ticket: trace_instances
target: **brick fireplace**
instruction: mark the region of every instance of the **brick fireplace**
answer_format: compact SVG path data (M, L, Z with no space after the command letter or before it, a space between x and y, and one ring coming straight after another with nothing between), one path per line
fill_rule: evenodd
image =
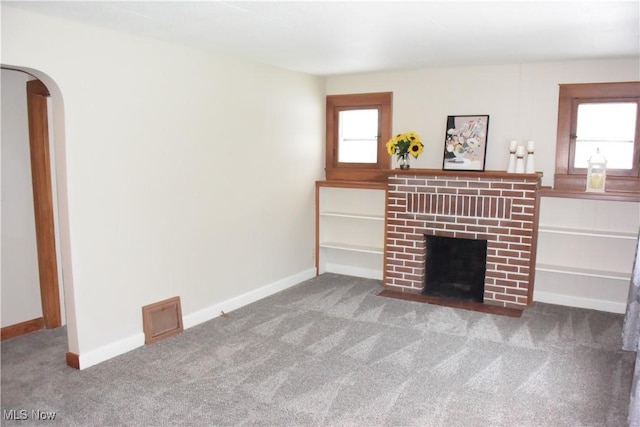
M541 183L542 174L509 174L502 172L462 172L420 169L391 171L388 180L386 204L386 227L383 286L390 291L420 294L424 288L427 244L425 236L435 236L487 240L487 259L483 300L484 304L523 310L532 300L538 211L536 193Z

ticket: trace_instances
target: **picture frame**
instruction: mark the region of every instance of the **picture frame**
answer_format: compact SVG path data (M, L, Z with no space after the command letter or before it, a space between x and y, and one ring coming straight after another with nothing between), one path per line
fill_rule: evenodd
M447 124L445 136L443 160L443 170L474 171L485 171L485 164L486 150L488 138L489 115L451 115L447 117Z

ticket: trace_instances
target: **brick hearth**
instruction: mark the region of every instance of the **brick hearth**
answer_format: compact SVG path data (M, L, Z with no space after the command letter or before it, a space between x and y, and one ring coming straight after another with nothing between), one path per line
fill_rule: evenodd
M537 225L537 204L536 192L541 182L541 174L507 174L503 172L459 172L417 169L404 171L398 170L390 171L386 205L386 228L384 274L384 287L388 290L420 294L424 286L426 251L425 235L487 240L487 264L484 295L484 304L522 309L529 305L532 296Z

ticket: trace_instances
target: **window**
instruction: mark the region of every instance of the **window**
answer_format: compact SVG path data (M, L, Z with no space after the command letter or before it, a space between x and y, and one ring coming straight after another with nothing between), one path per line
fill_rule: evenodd
M640 114L640 82L622 82L624 83L560 84L556 162L556 173L554 179L554 188L558 190L584 191L589 157L599 150L607 160L607 191L640 192L640 129L638 125Z
M372 93L327 96L326 109L326 179L372 181L383 180L387 177L384 171L390 167L390 158L384 146L391 136L391 112L392 92Z
M377 160L378 124L378 109L358 109L356 110L349 110L339 111L338 142L338 163L365 163L376 164Z
M589 159L598 149L604 155L608 162L607 167L611 169L630 171L634 169L634 146L637 110L638 106L637 102L586 102L577 104L576 121L576 131L575 150L572 163L574 169L587 168Z

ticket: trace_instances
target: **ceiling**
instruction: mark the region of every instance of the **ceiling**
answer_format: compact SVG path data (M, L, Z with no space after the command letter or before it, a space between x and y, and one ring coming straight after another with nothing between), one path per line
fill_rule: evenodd
M112 1L2 1L2 4L177 43L225 55L316 75L330 75L431 67L630 57L640 57L640 0L476 1L424 1Z

